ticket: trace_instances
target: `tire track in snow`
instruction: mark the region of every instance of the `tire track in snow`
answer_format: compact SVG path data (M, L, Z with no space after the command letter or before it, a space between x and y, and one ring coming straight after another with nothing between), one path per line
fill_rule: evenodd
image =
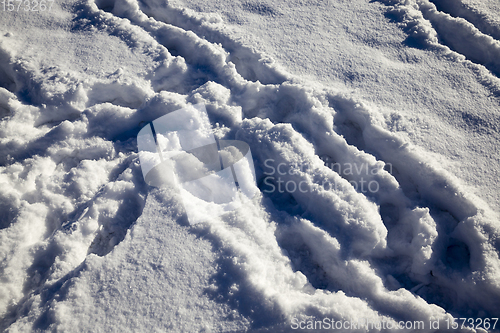
M22 309L31 303L33 298L53 287L61 276L71 271L83 261L88 253L106 254L122 241L128 229L141 213L145 198L145 185L137 174L140 170L135 152L136 146L131 144L140 128L140 119L132 114L132 108L140 106L149 92L137 82L129 83L117 73L105 79L83 81L56 68L34 68L24 59L13 54L7 43L2 43L0 50L6 61L1 63L2 71L10 73L8 85L1 89L1 105L6 111L0 125L0 145L2 152L0 179L2 183L2 209L6 209L0 231L0 272L2 276L0 314L0 329L5 328L16 319ZM110 128L101 124L111 118L121 123ZM53 87L44 83L48 79L63 86ZM107 104L112 100L116 105Z
M224 31L221 19L217 16L209 17L203 16L197 17L194 12L184 9L175 8L169 4L160 3L156 0L149 0L147 1L141 1L139 5L142 12L158 21L173 25L188 31L193 31L199 36L213 44L220 44L229 54L228 60L235 64L237 70L240 75L247 80L254 82L258 80L264 84L280 84L289 79L287 73L279 69L272 58L265 57L256 50L248 46L242 44L242 42L232 39ZM154 9L161 4L162 11ZM110 11L113 11L110 6Z
M297 106L297 99L309 100L302 88L284 84L278 87L248 85L242 89L245 84L240 81L236 88L229 86L232 93L244 91L240 97L232 96L241 105L245 117L269 118L273 123L290 123L292 127L313 143L314 149L321 155L339 161L346 152L351 159L354 155L362 163L374 163L373 156L362 157L362 150L367 148L362 138L369 132L379 136L380 149L371 149L377 157L399 166L396 177L403 188L403 193L386 175L385 186L393 189L383 194L373 196L383 212L382 218L390 230L388 225L400 222L404 225L393 227L392 245L405 255L409 255L408 248L398 243L398 234L407 233L414 234L413 238L417 238L418 233L431 227L427 232L433 233L432 228L436 228L433 217L428 213L438 210L431 214L439 220L438 230L444 234L437 239L435 244L420 244L416 241L409 244L414 247L422 246L422 250L427 251L434 246L439 258L445 260L456 246L470 252L466 244L449 236L458 224L476 215L478 211L476 207L447 176L440 174L427 165L423 165L418 156L405 151L405 145L389 134L374 126L366 124L366 120L370 117L367 110L355 106L355 102L337 95L330 95L332 106L337 112L335 125L342 128L339 133L346 135L351 146L347 145L336 152L333 147L342 146L342 139L332 130L325 127L326 132L332 137L321 135L314 120L305 123L304 117L317 117L321 123L321 116L311 110L314 104L322 104L311 100L309 105ZM428 263L436 260L423 253L416 256L413 270L427 273L427 278L432 275L429 269L424 269ZM412 176L413 169L407 165L399 163L403 155L421 166L420 172ZM295 202L308 208L303 198L293 194ZM312 220L317 222L326 219L313 214ZM338 233L338 229L329 229L323 224L332 235ZM255 137L242 136L238 138L250 141ZM431 205L431 209L419 209L422 206ZM255 144L256 151L264 151ZM414 226L422 223L422 229ZM428 285L433 285L427 281L423 281ZM273 156L280 154L277 150ZM266 158L260 157L261 162ZM365 121L358 121L364 117ZM184 56L182 52L178 55Z
M246 87L247 90L257 88L258 94L254 97L255 92L249 91L245 91L239 99L235 99L242 104L243 112L246 117L257 116L270 119L275 123L291 123L293 127L299 129L299 132L306 136L310 140L317 142L324 142L325 137L315 136L311 133L319 132L308 126L301 118L306 117L301 112L307 111L307 109L310 105L296 108L296 99L290 96L296 96L304 93L300 89L296 89L283 85L278 88L270 86ZM465 214L460 212L456 213L463 219L475 214L474 208L468 212L466 207L470 207L470 203L463 206ZM347 151L351 150L350 154L353 155L360 152L347 147ZM241 91L241 85L245 85L240 82L237 85L238 89L232 88L231 91L237 90ZM400 203L389 202L387 205L392 205L399 208ZM249 106L249 101L254 101L257 100L258 105ZM294 117L299 118L299 121L294 121ZM234 83L230 78L227 82ZM288 89L290 89L289 93L283 92ZM394 194L393 197L401 197ZM197 63L191 61L192 65ZM419 219L423 216L418 216L417 219ZM313 125L312 122L308 125ZM180 55L184 55L182 52ZM276 94L278 96L272 96ZM346 106L344 109L348 109ZM249 140L252 138L246 138ZM442 180L446 182L446 179ZM400 201L401 199L396 199Z
M179 69L168 77L191 80L193 89L182 96L173 86L158 85L162 91L148 100L144 99L140 110L152 112L145 116L127 114L123 107L98 104L109 101L94 97L97 104L88 107L84 113L89 133L111 140L124 131L133 142L134 124L165 112L169 103L174 110L184 103L206 102L209 114L227 129L218 134L222 138L235 138L248 142L255 153L258 177L262 184L263 177L262 166L266 159L273 158L279 164L309 163L312 168L293 175L283 175L284 181L305 182L312 191L306 195L296 192L264 196L248 203L249 209L235 212L223 218L224 223L198 226L192 230L203 234L227 254L226 268L235 276L214 276L214 289L210 291L214 298L221 296L253 321L280 327L281 317L288 321L295 315L341 319L357 317L361 308L366 318L376 321L383 318L424 320L433 317L446 318L444 311L415 296L411 289L427 299L438 289L452 288L465 294L456 307L448 304L451 310L461 314L467 302L481 302L485 293L499 294L493 280L497 266L479 282L472 273L486 271L486 264L495 263L495 253L500 247L493 239L499 233L489 223L483 208L472 202L448 176L438 172L400 140L377 126L370 111L351 99L333 92L319 91L288 82L264 85L259 82L258 60L243 71L230 64L231 52L209 42L191 32L150 19L146 23L136 3L115 1L101 4L102 8L127 17L131 22L98 11L88 3L81 8L85 17L105 22L118 35L136 32L134 43L146 40L170 61L163 72L157 69L153 78L160 82L171 66ZM328 168L320 157L326 157L332 162L365 164L371 168L377 168L385 163L392 163L398 168L396 173L381 172L373 176L381 185L382 191L368 195L359 192L348 182L359 180L357 175L340 174ZM115 116L120 111L125 112L121 120L126 123L109 133L97 125L109 116ZM91 245L89 251L105 255L116 245L102 242L95 236L95 244L103 243L100 250ZM344 189L325 190L320 184L325 178L344 184ZM279 200L293 200L301 208L300 213L279 205ZM471 263L461 263L454 255L463 250L471 253ZM183 68L181 59L175 62L165 53L170 46L188 64ZM136 186L141 179L136 165L127 179ZM118 231L124 234L131 225L118 223ZM482 306L493 313L498 307L490 302ZM51 286L39 284L36 288L42 292ZM28 289L21 307L29 303ZM402 267L394 268L393 261L403 262ZM106 188L112 194L114 184L110 183ZM238 303L237 299L248 299L248 304ZM477 226L489 231L485 237ZM267 319L261 322L259 316L267 313ZM400 309L413 308L412 314ZM67 238L60 232L59 242ZM464 264L468 269L461 271L459 265ZM120 89L111 86L110 93ZM453 217L436 218L448 214ZM453 245L451 236L458 240Z
M466 63L478 76L478 80L493 92L496 96L500 95L500 41L491 36L481 32L475 25L460 17L456 18L447 13L438 10L432 1L426 0L397 1L389 0L378 0L389 7L388 16L396 19L408 35L407 43L411 46L438 48L446 56L451 55L453 60Z
M430 0L436 7L440 11L448 14L456 18L460 17L468 21L476 27L480 31L483 33L491 36L497 40L500 40L500 26L491 21L491 19L488 19L487 15L474 8L460 0L456 1L450 0Z
M411 201L411 213L406 207L406 214L401 201L380 200L380 211L388 230L388 242L392 249L400 248L400 238L412 230L416 232L414 228L416 221L427 223L432 220L430 224L438 233L423 227L435 235L432 244L432 256L426 258L428 262L421 262L423 269L429 262L432 270L431 282L423 281L424 285L431 290L428 295L423 295L421 289L417 293L426 299L438 302L432 293L439 293L437 286L454 289L457 294L463 293L468 295L454 300L445 300L443 304L449 306L454 305L466 309L470 306L469 302L474 299L477 304L481 304L482 290L490 290L498 295L493 274L488 278L489 282L479 281L473 282L479 284L478 289L463 285L461 279L468 280L473 279L474 271L487 271L489 258L498 258L499 242L497 238L500 230L494 226L495 217L489 212L486 205L462 190L460 185L447 174L430 165L406 143L378 126L368 110L356 101L342 100L334 96L331 101L336 105L343 103L338 121L339 129L348 142L356 141L361 149L378 157L391 164L394 170L393 175L400 185L402 190ZM475 224L483 226L493 233L485 238L481 227L471 227ZM459 270L463 276L458 280L454 281ZM492 301L489 306L494 313L496 306ZM399 217L400 227L393 221ZM408 218L412 216L414 221L408 224ZM426 208L427 212L421 211L419 207ZM426 257L417 258L417 263ZM418 272L422 267L414 267ZM406 232L401 230L409 228ZM480 257L474 257L480 253ZM488 226L494 227L495 231Z
M468 59L487 68L498 77L500 77L500 42L492 37L481 32L471 23L461 18L454 18L448 14L438 11L433 3L426 0L418 1L419 8L422 13L424 18L430 21L432 25L437 32L440 39L453 50L463 55Z

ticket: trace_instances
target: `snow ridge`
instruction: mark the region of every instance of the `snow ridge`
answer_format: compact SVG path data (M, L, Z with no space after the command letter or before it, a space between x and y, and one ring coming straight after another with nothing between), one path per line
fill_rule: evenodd
M492 36L495 40L500 40L500 27L499 22L482 10L477 8L465 1L436 0L431 0L435 5L439 11L446 13L456 18L459 17L464 19L471 23L479 30L483 33Z
M388 12L397 19L408 34L408 42L418 47L435 47L442 50L445 56L450 56L457 61L463 62L476 72L480 80L498 97L500 91L500 68L500 42L496 31L499 26L477 16L469 20L471 15L457 13L472 13L461 2L439 1L420 0L402 1L382 0L381 2L389 6ZM442 9L447 11L439 11L438 7Z
M254 50L228 38L218 18L198 16L154 0L139 3L133 0L88 0L75 7L74 28L110 34L125 42L133 51L155 59L155 66L136 78L120 71L100 78L82 77L53 68L38 68L14 53L9 45L1 43L1 72L6 74L0 89L0 147L7 153L0 162L1 204L9 214L1 219L0 241L1 275L0 328L13 332L25 329L55 329L62 324L63 310L53 304L69 302L64 296L97 256L120 255L120 246L140 233L142 212L152 192L143 182L134 140L141 126L164 114L189 104L204 103L219 139L245 141L251 146L261 196L246 202L245 207L222 217L220 223L195 225L189 230L209 240L222 255L221 271L215 274L206 293L214 299L221 299L249 321L249 330L288 331L293 318L314 319L357 320L361 311L365 320L395 322L402 320L443 320L463 316L491 317L499 313L500 235L496 216L483 201L465 191L458 181L405 141L384 129L377 113L361 102L332 90L304 85ZM471 37L471 45L481 45L484 54L466 54L497 73L499 42L477 31L471 24L437 11L428 0L394 8L417 18L410 30L422 40L436 43L453 29ZM270 166L277 170L281 164L295 172L278 173L284 184L303 184L307 191L268 191L271 183L276 188L280 184L267 178ZM367 170L362 173L337 171L332 165L353 165ZM354 185L364 181L377 183L378 191L363 191ZM169 219L183 223L174 206L164 212ZM160 204L175 201L176 193L167 191ZM47 77L54 77L59 86L47 84Z

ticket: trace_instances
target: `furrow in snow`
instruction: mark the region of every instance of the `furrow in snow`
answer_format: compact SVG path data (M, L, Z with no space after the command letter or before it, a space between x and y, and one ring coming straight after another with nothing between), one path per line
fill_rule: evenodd
M500 76L500 42L492 37L481 32L472 24L464 19L458 18L454 18L448 14L438 11L434 4L426 0L418 1L419 8L422 12L424 17L431 22L432 26L436 29L439 38L448 46L453 50L463 55L468 59L474 62L485 66L497 76Z
M83 2L76 10L75 27L94 29L118 38L133 51L154 59L138 79L119 71L102 78L78 78L62 71L26 70L23 86L31 86L31 103L19 101L17 95L22 89L10 65L1 67L10 76L1 83L13 92L1 89L0 101L7 114L0 122L1 142L9 156L2 162L0 180L5 185L0 203L14 213L1 221L0 244L1 273L5 282L1 287L1 328L6 328L25 312L34 317L58 311L51 309L64 285L70 289L72 274L92 275L91 266L103 263L90 253L108 258L121 255L120 246L126 248L144 232L143 227L163 218L153 215L153 221L140 218L150 189L144 184L137 160L135 137L140 128L157 117L190 104L204 103L218 139L238 139L250 144L261 194L235 211L221 217L220 223L196 225L189 230L209 240L224 259L207 294L228 304L253 323L256 330L271 327L285 331L293 317L356 320L361 310L366 319L376 321L449 319L450 315L491 316L499 312L500 287L496 279L500 271L500 233L488 206L463 190L460 184L408 144L380 127L376 113L354 100L333 91L285 81L289 76L262 62L263 57L226 37L205 20L190 16L168 7L164 14L152 14L164 5L151 1L140 6L136 1L113 1ZM168 208L162 210L164 220L184 224L174 191L166 191ZM468 29L467 24L432 10L429 4L427 15L449 30L448 22L458 22ZM170 241L156 224L154 245ZM47 82L51 76L60 77L64 89L57 90ZM433 34L430 26L416 31L428 39ZM378 185L376 192L361 186L363 181ZM13 57L9 63L23 63L22 57ZM477 314L466 311L472 303ZM237 58L250 65L232 63ZM68 107L57 108L58 100ZM56 318L46 328L57 325Z
M228 60L234 63L239 74L248 81L258 81L264 84L279 84L284 82L288 79L289 74L280 69L273 59L265 56L249 46L243 45L242 42L230 38L224 30L224 26L220 17L216 16L207 17L207 15L197 17L195 13L186 9L175 8L169 3L165 4L156 0L149 0L139 2L140 9L147 15L154 18L159 21L179 27L187 31L193 31L199 36L214 44L220 44L229 54ZM156 10L161 5L162 11Z
M476 7L472 4L461 0L456 1L452 0L430 0L436 7L440 11L451 15L456 18L460 17L468 21L476 27L476 28L483 33L491 36L497 40L500 40L500 22L496 21L494 17L490 17L487 13Z
M500 42L488 35L483 34L472 24L461 18L456 18L437 10L434 4L426 0L399 1L387 0L379 0L389 7L388 12L390 17L394 18L408 35L406 42L409 46L424 48L435 48L440 54L453 60L462 63L476 73L480 82L496 96L500 96L499 62Z

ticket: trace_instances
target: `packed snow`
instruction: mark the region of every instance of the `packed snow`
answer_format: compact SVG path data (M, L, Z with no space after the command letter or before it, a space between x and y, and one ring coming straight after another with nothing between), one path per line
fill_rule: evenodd
M6 332L433 332L500 332L500 188L500 5L495 1L462 0L294 1L106 0L54 0L35 11L32 2L7 1L0 3L0 328ZM190 167L207 176L199 156L219 150L218 172L229 165L240 192L248 188L238 207L210 213L181 187L148 177L148 171L161 162L147 155L158 147L179 144L179 137L162 137L161 126L172 131L191 127L197 122L211 130L209 140L187 149L205 147L177 164L177 177ZM203 193L221 193L219 174L211 174ZM238 141L245 145L240 155L230 151ZM245 161L246 172L234 171L237 160ZM202 107L203 113L184 114L194 106Z

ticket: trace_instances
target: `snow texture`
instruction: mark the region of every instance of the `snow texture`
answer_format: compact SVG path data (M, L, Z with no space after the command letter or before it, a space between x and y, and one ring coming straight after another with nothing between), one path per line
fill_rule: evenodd
M201 9L196 1L170 3L162 0L80 0L55 2L51 12L0 12L0 329L7 332L291 332L294 322L323 319L398 323L401 321L424 321L425 327L416 332L434 332L428 321L437 320L442 328L453 318L495 318L500 316L500 257L499 190L500 21L491 11L494 2L433 0L381 0L376 2L218 2ZM191 105L204 103L216 140L240 140L250 145L259 193L253 198L242 197L242 206L221 216L206 216L207 223L190 224L178 188L147 186L141 169L137 137L142 128L164 115ZM330 40L337 61L328 66L300 44L308 38L300 19L312 13L320 18L328 7L329 20L311 24L325 27L311 40L320 45L322 33L335 39L325 28L352 24L338 30L338 40ZM398 331L389 329L360 327L351 332ZM401 110L406 98L422 110ZM262 24L277 34L275 38L254 27ZM361 11L368 25L353 21ZM291 41L286 32L298 33Z

